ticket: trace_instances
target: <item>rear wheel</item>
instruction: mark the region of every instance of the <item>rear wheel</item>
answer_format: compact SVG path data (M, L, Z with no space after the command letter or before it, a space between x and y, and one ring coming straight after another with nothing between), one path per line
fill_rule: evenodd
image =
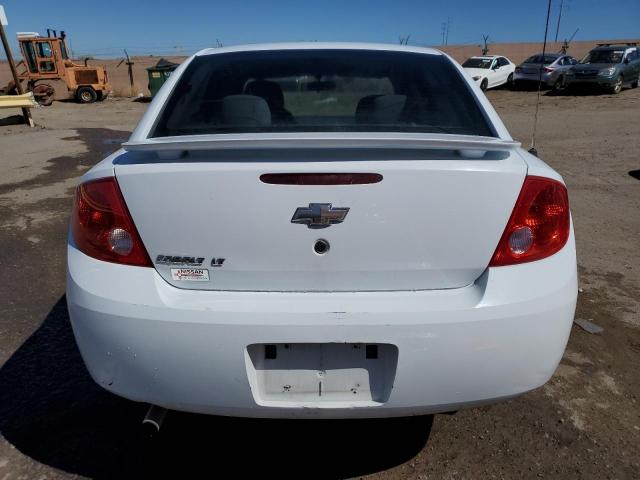
M635 81L631 83L631 88L637 88L639 84L639 81L640 79L636 79Z
M50 106L53 102L55 94L55 90L51 85L42 83L34 86L31 90L37 102L42 106Z
M512 72L508 77L507 80L507 87L512 88L514 84L514 76Z
M553 85L553 89L555 92L559 92L565 90L566 88L565 78L562 74L554 83Z
M614 85L610 88L611 93L616 94L620 93L622 91L623 83L623 78L622 76L618 76Z
M81 103L87 104L88 103L92 103L96 101L98 97L97 92L91 87L89 86L79 87L76 93L76 99Z
M485 77L485 79L483 79L480 85L480 87L482 91L486 91L488 86L488 81Z

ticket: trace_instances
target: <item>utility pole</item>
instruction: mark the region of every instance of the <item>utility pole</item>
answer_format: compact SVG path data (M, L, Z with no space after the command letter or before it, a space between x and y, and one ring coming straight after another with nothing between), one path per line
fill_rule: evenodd
M579 30L579 28L577 28L573 34L568 40L566 39L565 39L563 44L561 47L561 52L566 55L569 48L571 42Z
M442 31L442 41L441 45L445 45L446 26L446 24L444 21L441 25Z
M130 81L130 91L131 95L134 95L133 90L134 92L134 84L133 71L132 66L133 68L134 63L130 58L126 49L124 49L125 56L116 66L117 69L121 64L125 63L127 65L129 81Z
M482 35L483 39L482 54L484 56L486 56L489 50L488 42L489 36L490 35L483 35L485 34Z
M7 38L5 32L4 27L7 23L3 7L0 5L0 35L1 39L14 81L16 90L19 95L22 95L24 92L18 76L14 61ZM23 106L22 111L25 124L31 127L34 127L34 123L29 109Z
M450 17L448 17L446 25L445 46L446 45L448 45L448 41L450 26Z
M560 9L558 17L557 27L555 37L555 41L557 44L559 31L561 21L563 6L563 0L561 0L560 5Z

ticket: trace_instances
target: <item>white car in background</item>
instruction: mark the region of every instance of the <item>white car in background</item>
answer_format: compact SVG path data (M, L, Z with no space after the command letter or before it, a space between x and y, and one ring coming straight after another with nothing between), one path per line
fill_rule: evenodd
M464 69L481 89L485 90L507 84L511 85L513 81L516 65L507 58L502 56L475 56L466 60L462 65Z
M573 320L577 294L576 251L566 188L560 175L513 140L485 95L479 95L462 68L438 50L410 46L316 42L225 47L205 50L189 58L168 78L125 145L84 174L77 190L68 243L67 301L74 334L88 370L99 385L120 396L168 409L232 416L329 418L401 416L445 412L513 397L545 384L563 356Z

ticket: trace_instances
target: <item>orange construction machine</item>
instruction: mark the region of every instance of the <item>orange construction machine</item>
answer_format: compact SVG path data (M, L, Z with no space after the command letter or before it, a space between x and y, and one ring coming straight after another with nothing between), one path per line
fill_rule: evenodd
M53 102L55 91L51 84L45 83L49 81L60 80L64 81L69 92L79 103L90 103L106 98L110 90L107 72L103 66L88 66L86 60L84 65L77 65L69 57L63 30L58 37L56 30L52 33L48 29L46 38L35 32L18 32L17 38L23 58L16 66L18 71L18 77L21 82L26 82L26 90L33 92L35 98L41 105L48 106ZM15 89L15 85L12 81L4 90L10 94Z

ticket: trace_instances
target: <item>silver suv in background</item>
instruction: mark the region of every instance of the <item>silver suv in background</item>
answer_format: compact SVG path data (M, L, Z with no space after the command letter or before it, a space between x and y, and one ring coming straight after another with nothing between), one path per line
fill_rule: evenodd
M625 84L633 88L637 88L640 77L640 50L634 42L626 44L599 44L597 48L592 50L576 65L567 72L567 86L573 87L600 87L614 94L620 93Z
M515 87L527 84L534 84L540 81L544 86L558 90L563 89L566 85L566 75L572 66L578 64L577 60L568 55L557 53L547 53L543 54L537 54L528 58L515 69L514 80Z

